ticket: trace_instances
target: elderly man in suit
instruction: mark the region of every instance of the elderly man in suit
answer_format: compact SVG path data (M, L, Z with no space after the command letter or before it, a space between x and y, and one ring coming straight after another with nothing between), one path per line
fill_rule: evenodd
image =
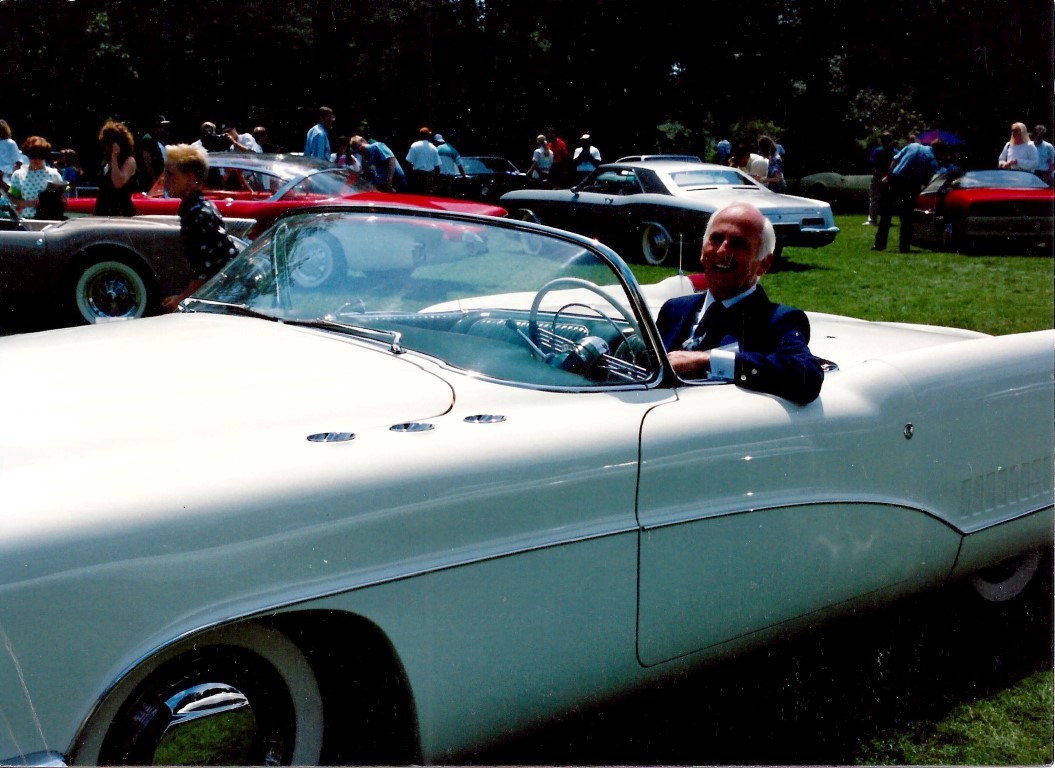
M685 379L727 379L744 388L776 395L799 404L808 404L819 395L824 373L809 349L810 327L804 311L771 302L757 281L773 264L776 238L772 223L750 204L734 203L714 213L708 221L700 261L708 283L707 293L667 300L656 321L675 371Z

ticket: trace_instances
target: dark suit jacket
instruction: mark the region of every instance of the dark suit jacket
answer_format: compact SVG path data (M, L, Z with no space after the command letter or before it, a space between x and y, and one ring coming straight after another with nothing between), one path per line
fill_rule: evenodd
M723 344L736 340L742 350L736 355L734 383L744 388L776 395L800 404L809 403L819 395L824 372L809 350L810 327L805 312L771 302L759 285L753 293L726 311L723 321ZM668 300L661 308L656 322L667 351L679 350L692 333L696 319L705 299L705 293Z

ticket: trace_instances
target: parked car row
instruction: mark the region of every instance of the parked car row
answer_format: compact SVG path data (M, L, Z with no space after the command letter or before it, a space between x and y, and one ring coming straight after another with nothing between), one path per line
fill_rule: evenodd
M4 501L0 546L0 764L425 764L465 761L483 747L590 705L840 617L926 590L965 590L981 612L1030 597L1051 573L1053 331L1004 336L812 314L812 351L827 362L821 397L803 407L723 381L684 381L674 373L654 320L662 301L700 288L682 275L642 288L618 254L590 238L514 219L354 202L287 214L172 315L0 338L0 496ZM488 248L422 264L398 281L380 279L350 257L334 280L300 280L302 255L321 237L400 255L435 232L468 233ZM113 225L73 221L58 232ZM125 230L157 229L131 220Z

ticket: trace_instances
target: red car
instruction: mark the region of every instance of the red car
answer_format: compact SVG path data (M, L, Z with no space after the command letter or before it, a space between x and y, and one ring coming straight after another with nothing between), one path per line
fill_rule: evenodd
M934 177L917 198L914 213L914 241L923 246L965 252L980 250L983 245L1005 248L1009 245L1028 246L1052 242L1055 219L1055 191L1032 173L1010 170L979 170L941 174Z
M438 197L377 192L358 180L355 173L344 167L313 158L285 155L214 152L209 154L210 172L204 190L205 195L214 202L223 217L255 219L258 224L249 235L252 239L270 226L279 215L294 209L338 203L349 200L498 216L506 216L506 210L497 205ZM133 194L136 215L176 215L181 200L165 196L163 184L160 178L150 192ZM68 200L67 213L70 217L93 214L96 199L79 197Z

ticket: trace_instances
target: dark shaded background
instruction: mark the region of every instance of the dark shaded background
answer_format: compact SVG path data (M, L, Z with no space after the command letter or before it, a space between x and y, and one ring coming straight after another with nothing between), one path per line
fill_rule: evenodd
M155 113L170 117L175 140L192 140L203 119L236 125L242 132L263 123L277 147L298 152L321 103L336 109L338 134L365 128L401 153L422 122L457 139L461 153L497 152L527 166L539 129L554 125L572 147L583 130L590 130L606 159L644 151L673 150L709 155L717 138L753 141L762 130L778 134L788 152L785 164L789 178L820 170L861 171L869 144L880 129L907 131L940 126L966 139L966 164L993 165L1014 121L1051 124L1053 111L1052 2L983 3L972 0L751 0L744 2L685 0L390 0L383 2L263 0L243 4L210 0L0 0L0 28L4 40L0 117L10 122L19 143L33 133L79 150L87 172L96 170L100 160L94 137L106 117L124 119L138 136L150 129Z

